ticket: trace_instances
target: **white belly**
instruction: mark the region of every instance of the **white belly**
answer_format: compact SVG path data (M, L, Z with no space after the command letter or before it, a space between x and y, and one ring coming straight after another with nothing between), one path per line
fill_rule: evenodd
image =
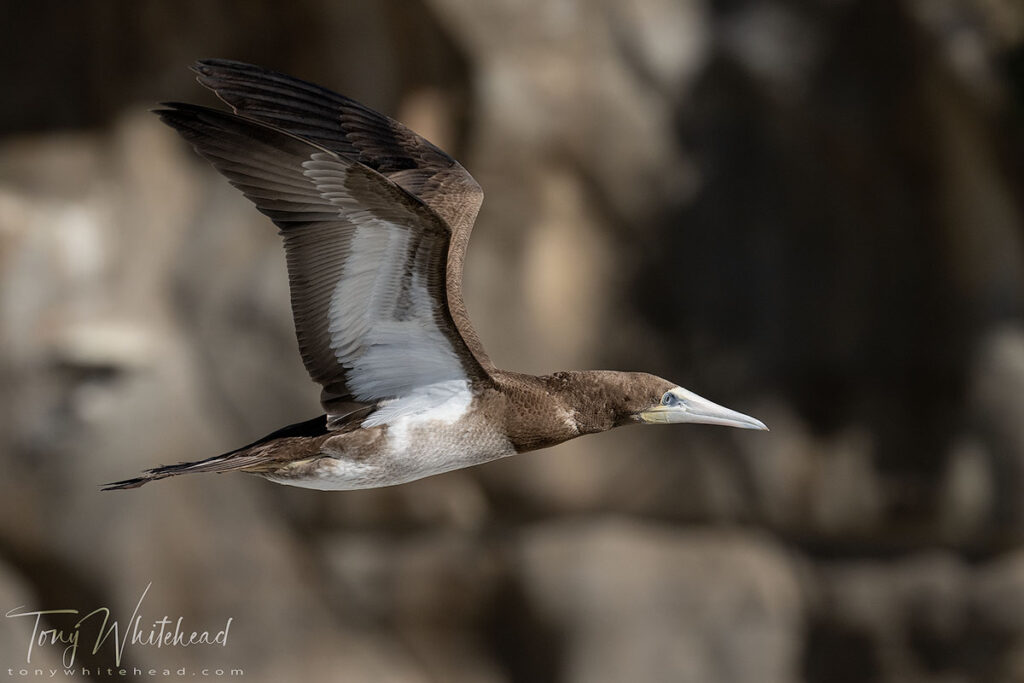
M367 428L385 425L386 429L369 453L346 452L343 436L339 440L340 449L336 452L325 452L305 477L267 475L270 480L291 485L324 490L343 490L380 487L404 483L425 477L486 462L513 454L515 450L505 434L473 411L472 395L466 382L456 381L432 385L385 405L364 421L362 427Z

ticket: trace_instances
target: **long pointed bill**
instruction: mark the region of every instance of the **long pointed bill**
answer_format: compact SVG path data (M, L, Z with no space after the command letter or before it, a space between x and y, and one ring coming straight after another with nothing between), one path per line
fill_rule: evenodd
M767 426L757 419L714 403L681 387L669 391L677 400L670 405L660 404L638 414L641 422L655 424L690 423L714 424L745 429L768 430Z

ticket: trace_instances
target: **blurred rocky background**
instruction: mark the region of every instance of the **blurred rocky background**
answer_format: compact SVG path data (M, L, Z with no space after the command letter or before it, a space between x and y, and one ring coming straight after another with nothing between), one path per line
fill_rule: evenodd
M202 631L234 618L227 648L126 648L127 666L242 668L249 681L818 683L1024 681L1024 6L1017 0L241 0L1 1L0 55L0 610L110 607L126 623L146 585L145 621L168 615ZM291 326L283 255L273 226L146 110L162 100L215 101L192 80L187 65L209 55L252 61L324 84L401 119L463 161L487 191L467 263L466 299L479 333L499 366L534 372L598 367L649 370L768 422L770 434L701 427L625 429L532 454L391 489L336 494L292 489L240 475L183 477L129 492L100 493L97 486L153 465L207 457L318 413L317 392L302 370ZM31 626L24 618L0 620L0 670L23 667ZM32 664L59 664L59 650L40 647ZM79 663L111 665L107 649L93 657L82 648Z

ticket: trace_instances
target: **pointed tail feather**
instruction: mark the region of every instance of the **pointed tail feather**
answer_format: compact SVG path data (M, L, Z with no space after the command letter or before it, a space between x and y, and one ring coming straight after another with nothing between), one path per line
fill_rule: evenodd
M212 457L202 461L181 463L170 465L165 465L144 471L141 476L121 481L105 484L101 490L120 490L140 487L148 482L182 474L205 472L212 472L219 473L242 470L253 465L256 458L238 457L233 457L237 452Z
M267 470L268 458L261 446L279 439L322 436L328 433L326 414L318 417L282 428L252 443L229 452L202 460L161 466L145 471L138 477L103 485L102 490L120 490L140 487L148 482L182 474L208 472L221 473L235 471L259 472Z

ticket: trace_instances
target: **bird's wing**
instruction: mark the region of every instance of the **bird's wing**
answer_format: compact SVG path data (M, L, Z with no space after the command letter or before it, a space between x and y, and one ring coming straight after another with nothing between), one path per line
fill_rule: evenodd
M454 321L469 348L481 366L491 371L493 366L469 321L461 290L464 258L471 231L483 199L482 189L469 172L442 150L396 121L353 100L311 83L257 66L229 60L210 59L197 62L193 67L199 82L212 90L237 113L273 125L346 157L354 159L385 176L433 209L448 225L452 231L447 280L449 303Z
M428 205L373 169L271 125L231 113L185 104L169 104L156 112L280 228L286 250L293 314L301 355L311 377L323 386L322 402L329 416L338 419L366 405L405 395L419 387L451 380L489 381L489 375L464 342L449 310L445 271L452 230Z

